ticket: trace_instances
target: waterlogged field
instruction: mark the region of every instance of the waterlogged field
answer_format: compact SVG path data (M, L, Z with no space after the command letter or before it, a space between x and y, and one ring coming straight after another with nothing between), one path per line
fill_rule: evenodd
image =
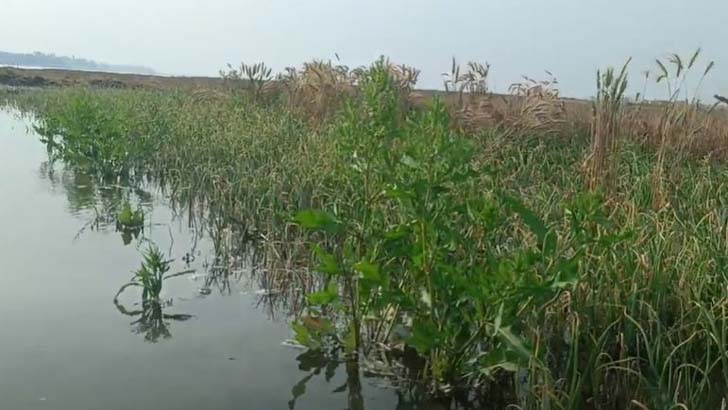
M33 121L20 119L15 111L0 111L0 162L3 170L0 180L0 274L3 284L0 288L0 409L226 409L239 408L254 409L289 408L289 401L295 399L295 409L337 409L346 407L348 393L331 393L345 383L359 384L352 403L357 408L396 408L397 399L393 392L375 387L382 384L349 372L344 367L284 344L292 335L286 320L289 304L285 296L269 291L268 283L251 269L257 264L251 249L223 255L225 245L216 245L205 217L178 210L154 184L132 187L120 181L103 183L85 172L50 160L45 147L30 127ZM195 269L195 273L165 281L161 304L144 308L140 292L126 291L119 298L119 308L113 303L115 293L134 275L150 242L156 244L172 262L173 272ZM145 223L138 232L117 231L115 217L109 217L109 208L127 199L144 211ZM305 389L295 387L315 369L327 365L327 373L310 378Z
M25 242L14 236L9 259L31 264L54 260L17 256L38 253L36 235L50 241L49 224L72 221L62 235L78 236L59 252L70 258L68 273L20 266L30 274L10 277L36 292L12 290L9 299L43 306L67 288L67 304L93 316L93 331L122 345L124 367L140 361L135 400L157 403L168 393L183 407L209 397L209 408L258 407L352 408L695 409L724 407L728 373L728 169L723 161L727 143L724 113L693 100L634 106L625 103L628 69L600 71L593 111L584 118L582 107L564 107L552 82L527 82L513 87L514 98L499 105L487 92L487 66L472 64L463 75L455 64L446 85L455 89L456 101L415 101L416 70L382 61L357 70L323 63L308 64L273 80L265 65L243 66L224 75L226 90L192 92L84 89L16 90L5 95L9 104L36 117L33 123L44 144L12 141L11 148L31 147L44 165L49 192L65 191L73 216L51 218L33 235L29 226L42 219L27 198L12 205L36 217L10 217L30 236ZM116 394L133 391L103 381L105 372L117 373L101 343L82 350L76 337L66 348L96 354L95 370L74 363L62 363L68 371L82 369ZM674 95L681 95L681 80L697 56L660 67ZM7 173L2 193L29 188ZM79 267L95 261L104 267L88 279ZM69 361L75 357L47 344L45 353ZM29 326L41 332L69 332L53 324ZM21 400L27 385L6 388L12 397ZM2 375L32 368L18 362ZM26 342L8 350L16 361ZM113 239L118 249L93 249ZM41 272L54 278L27 280ZM85 386L66 378L63 386Z

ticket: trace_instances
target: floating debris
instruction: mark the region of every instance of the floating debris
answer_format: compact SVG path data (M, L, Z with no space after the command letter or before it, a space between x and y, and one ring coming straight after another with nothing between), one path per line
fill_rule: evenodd
M306 346L303 345L292 339L288 339L281 342L281 346L301 350L307 350Z
M199 273L201 274L192 274L187 276L189 280L195 282L195 281L199 281L200 279L204 279L208 277L208 275L207 274L203 274Z
M269 296L274 295L280 293L280 291L279 290L271 289L259 289L254 292L255 295L262 296Z

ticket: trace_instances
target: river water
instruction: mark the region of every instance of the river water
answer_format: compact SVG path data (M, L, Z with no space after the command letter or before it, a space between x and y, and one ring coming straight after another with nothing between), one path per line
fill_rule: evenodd
M96 186L92 179L51 161L39 138L15 112L0 110L0 410L48 409L75 410L148 409L316 409L408 409L392 390L380 388L380 381L361 377L359 370L342 365L322 369L322 361L284 343L291 335L285 314L277 310L244 263L227 281L210 281L215 262L212 242L190 218L178 214L157 189L139 193L118 185ZM195 273L165 281L162 296L166 303L158 309L146 310L138 303L140 292L132 287L120 296L121 309L113 303L115 293L141 264L141 253L153 242L173 260L172 271L195 269ZM146 211L144 232L120 233L104 217L104 202L126 197Z

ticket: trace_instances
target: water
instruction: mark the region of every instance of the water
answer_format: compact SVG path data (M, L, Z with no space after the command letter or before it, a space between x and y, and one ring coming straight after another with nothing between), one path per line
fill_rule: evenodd
M346 366L329 366L332 380L326 381L326 371L310 367L319 358L300 355L304 352L281 344L292 336L284 313L273 308L257 291L256 281L244 267L225 287L212 285L207 295L204 276L212 262L213 246L208 236L200 237L203 230L181 216L155 191L139 196L121 187L94 187L92 179L50 163L44 146L28 128L27 123L8 111L0 111L0 409L16 410L35 409L85 410L114 409L289 409L294 391L298 396L295 409L385 409L404 408L393 391L375 386L382 381L360 377L360 371ZM141 253L151 241L175 260L171 271L193 268L198 273L165 281L163 297L168 302L161 311L146 311L146 322L131 324L142 316L124 316L112 301L119 287L128 281L141 262ZM143 204L147 214L145 231L136 239L129 235L125 238L97 215L104 210L102 197L115 198L125 195ZM141 311L139 291L132 287L119 298L128 311ZM188 267L182 258L191 252L196 258ZM345 392L332 391L346 384ZM161 324L158 315L167 315Z

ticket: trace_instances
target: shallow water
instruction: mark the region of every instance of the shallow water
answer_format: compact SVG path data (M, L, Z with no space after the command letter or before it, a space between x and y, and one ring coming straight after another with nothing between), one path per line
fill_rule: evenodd
M302 395L295 401L295 409L385 409L404 408L393 391L375 386L379 381L359 377L359 372L340 365L327 383L324 370L310 377L303 393L299 382L315 371L296 358L304 352L281 344L292 336L284 315L271 308L245 269L229 283L229 290L213 285L207 295L204 277L214 256L212 242L184 216L177 215L163 195L153 189L146 195L135 195L122 187L94 187L91 179L51 163L43 143L15 113L0 110L0 409L16 410L35 409L99 410L104 409L288 409L294 392ZM181 276L164 283L163 298L168 301L162 312L146 311L148 322L131 324L142 316L124 316L111 301L119 288L129 280L150 240L175 260L172 270L196 269L196 275ZM122 236L113 225L96 222L104 195L127 195L143 204L146 214L145 231L136 238ZM119 298L128 311L140 310L138 290L131 288ZM189 266L182 259L188 252L196 256ZM348 390L338 393L332 391L348 382ZM188 320L174 320L182 314L193 316ZM168 315L160 322L157 315Z

